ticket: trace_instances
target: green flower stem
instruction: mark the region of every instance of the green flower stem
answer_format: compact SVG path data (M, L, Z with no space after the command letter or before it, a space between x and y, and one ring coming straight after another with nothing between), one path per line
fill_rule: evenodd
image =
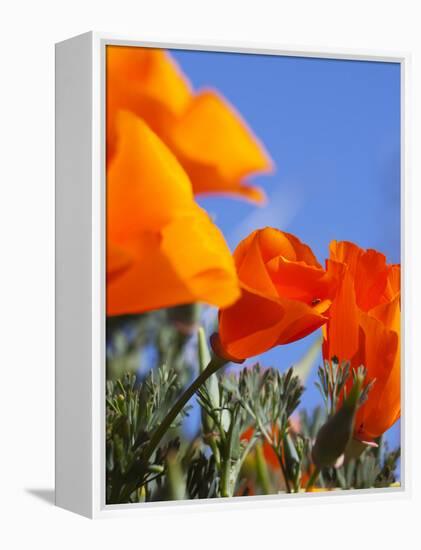
M229 459L224 461L221 474L221 496L224 497L229 497L234 496L231 494L230 473L230 461Z
M174 455L167 460L167 477L168 483L169 493L171 500L182 500L186 498L186 486L185 481L180 463L175 459Z
M260 442L256 444L256 470L258 479L262 487L263 491L265 495L271 494L271 490L270 483L269 474L264 455L262 445Z
M209 445L212 451L213 455L215 459L216 467L219 469L221 466L221 461L219 449L215 438L212 434L209 437Z
M208 365L184 392L178 399L164 419L153 434L143 454L143 460L146 464L150 459L153 453L160 443L162 439L178 415L191 398L196 392L206 381L209 377L223 366L227 361L219 357L214 356Z
M287 493L292 493L292 492L287 473L286 468L283 461L282 452L278 452L278 449L274 446L272 447L275 452L277 456L285 483Z

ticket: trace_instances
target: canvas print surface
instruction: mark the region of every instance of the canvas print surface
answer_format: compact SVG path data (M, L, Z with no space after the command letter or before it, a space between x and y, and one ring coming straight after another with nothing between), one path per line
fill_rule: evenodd
M106 503L111 504L300 493L400 487L400 349L400 66L396 63L159 49L130 46L106 46L106 315Z

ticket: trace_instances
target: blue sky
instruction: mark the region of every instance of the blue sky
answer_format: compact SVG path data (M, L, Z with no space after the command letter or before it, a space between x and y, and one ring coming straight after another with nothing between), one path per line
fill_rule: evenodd
M387 63L185 51L172 51L173 55L195 88L216 88L234 105L264 144L276 164L276 172L269 176L254 177L253 181L265 189L269 199L266 207L257 207L244 201L223 197L206 197L198 199L222 230L231 248L254 229L269 225L294 233L311 247L321 263L328 255L328 245L332 239L353 241L365 248L374 248L385 253L389 262L400 263L400 68L398 64ZM318 335L313 335L294 344L273 349L258 358L262 364L283 369L295 363ZM303 404L310 409L321 401L314 384L314 371L308 381ZM399 424L387 434L391 444L399 442Z

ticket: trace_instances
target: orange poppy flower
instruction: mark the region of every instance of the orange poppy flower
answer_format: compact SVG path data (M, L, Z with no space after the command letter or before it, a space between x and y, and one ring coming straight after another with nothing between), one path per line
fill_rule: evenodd
M219 352L233 360L242 360L261 353L277 345L289 343L304 337L320 327L327 321L326 313L330 305L336 282L320 265L309 247L301 242L297 237L273 228L265 228L254 232L241 242L234 253L234 258L242 292L241 298L231 306L220 310L219 317L219 337L215 345Z
M107 315L115 315L142 312L158 308L199 301L226 307L239 297L238 283L232 256L221 233L208 216L195 202L188 177L174 156L143 120L128 112L122 111L118 118L118 149L108 168L107 181Z
M367 401L357 411L354 437L362 441L371 441L378 437L391 427L400 416L400 265L387 265L385 256L374 250L364 250L352 243L332 241L330 248L330 260L328 260L328 271L340 276L339 288L329 312L329 322L324 328L323 356L327 360L337 357L339 361L349 361L354 369L363 364L367 370L367 382L376 380L369 393Z
M116 120L119 110L128 110L145 120L174 153L190 177L194 193L227 193L242 196L257 202L264 200L264 193L260 188L246 185L244 179L257 172L269 172L272 168L272 162L262 146L235 110L218 93L208 90L195 94L190 85L175 63L164 50L136 47L107 46L107 157L109 161L117 150Z

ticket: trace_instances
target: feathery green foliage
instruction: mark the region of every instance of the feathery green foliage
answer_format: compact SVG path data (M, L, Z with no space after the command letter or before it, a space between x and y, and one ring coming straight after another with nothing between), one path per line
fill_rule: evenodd
M204 331L199 328L196 349L196 361L186 358L186 345L192 345L192 336L185 331L185 322L191 328L191 312L188 307L131 320L137 328L127 337L121 323L116 323L114 346L110 353L119 366L108 376L106 402L107 504L229 497L239 495L299 492L316 485L327 490L340 490L390 486L396 483L400 449L389 450L381 439L376 446L367 446L351 439L351 423L347 428L343 442L328 461L318 461L316 453L326 455L326 441L339 441L337 426L346 404L351 400L350 420L368 395L372 384L361 385L365 372L363 367L354 372L347 363L340 365L334 360L318 368L318 386L325 404L311 412L301 409L296 414L304 389L300 379L291 368L283 372L275 368L264 368L258 365L227 370L211 356ZM190 405L190 395L200 408L200 428L193 437L187 438L182 426ZM151 342L158 352L154 364L148 363L148 375L140 382L133 373ZM202 381L187 389L195 363ZM358 379L357 399L351 389ZM137 349L136 361L127 358ZM119 352L115 347L115 340L120 340ZM176 336L181 323L183 334ZM330 430L328 437L323 439L323 433ZM174 409L177 403L184 405Z

